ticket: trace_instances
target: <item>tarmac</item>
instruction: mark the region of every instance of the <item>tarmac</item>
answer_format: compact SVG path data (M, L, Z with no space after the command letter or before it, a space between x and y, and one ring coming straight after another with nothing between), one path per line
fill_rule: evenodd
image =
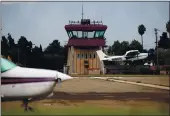
M123 77L92 77L90 78L102 79L107 81L111 81L123 83L132 84L142 86L156 88L166 90L170 90L170 87L157 85L153 84L149 84L143 83L136 81L138 82L126 81L128 80L123 80Z

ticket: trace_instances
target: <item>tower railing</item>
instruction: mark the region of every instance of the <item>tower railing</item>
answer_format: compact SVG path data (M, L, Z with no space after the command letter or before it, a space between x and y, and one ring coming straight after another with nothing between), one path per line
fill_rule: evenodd
M76 25L74 24L81 25L79 24L86 25L103 25L102 21L95 21L86 20L82 21L69 21L69 25L70 23L71 25L73 24Z

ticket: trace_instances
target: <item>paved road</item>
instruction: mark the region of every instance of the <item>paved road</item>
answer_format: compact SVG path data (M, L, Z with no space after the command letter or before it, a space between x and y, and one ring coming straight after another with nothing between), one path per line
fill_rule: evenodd
M111 77L112 78L108 77L110 78L102 77L92 77L94 78L108 81L117 82L128 84L139 85L139 86L148 87L156 88L164 90L170 90L169 86L160 85L156 84L148 83L144 83L143 81L139 81L129 80L125 78L121 78Z
M106 80L93 79L82 77L83 78L78 78L62 83L62 87L60 88L56 86L54 94L53 99L72 100L100 100L104 99L115 100L151 100L158 101L169 102L169 91L157 89L149 87L138 86L136 85L127 84L116 82L104 81Z
M167 77L122 77L118 79L120 79L130 81L135 81L133 82L139 81L143 83L152 84L161 85L170 87L169 86L170 79L167 75Z
M86 77L79 77L81 78L77 78L70 80L66 81L61 84L61 88L57 85L55 89L56 91L69 92L154 92L163 93L167 93L168 91L161 90L149 87L144 87L135 85L127 84L116 82L104 81L106 80L93 79Z

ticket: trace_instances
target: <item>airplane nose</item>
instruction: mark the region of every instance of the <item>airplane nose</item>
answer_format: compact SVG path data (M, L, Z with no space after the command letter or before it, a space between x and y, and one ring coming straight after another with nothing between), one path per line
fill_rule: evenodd
M61 79L61 81L63 81L68 80L74 78L66 74L59 72L57 72L57 78Z

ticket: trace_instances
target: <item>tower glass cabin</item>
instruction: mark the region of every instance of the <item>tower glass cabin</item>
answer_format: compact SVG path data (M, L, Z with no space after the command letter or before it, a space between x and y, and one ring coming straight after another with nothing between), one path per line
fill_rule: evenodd
M101 72L101 63L96 53L97 50L101 49L101 50L106 46L105 43L105 39L104 35L107 28L107 26L100 23L102 23L103 22L95 21L91 22L90 19L83 19L80 21L76 21L78 22L73 21L69 21L69 24L64 26L69 38L68 42L66 46L68 50L67 63L68 69L68 73L71 74L100 74Z

